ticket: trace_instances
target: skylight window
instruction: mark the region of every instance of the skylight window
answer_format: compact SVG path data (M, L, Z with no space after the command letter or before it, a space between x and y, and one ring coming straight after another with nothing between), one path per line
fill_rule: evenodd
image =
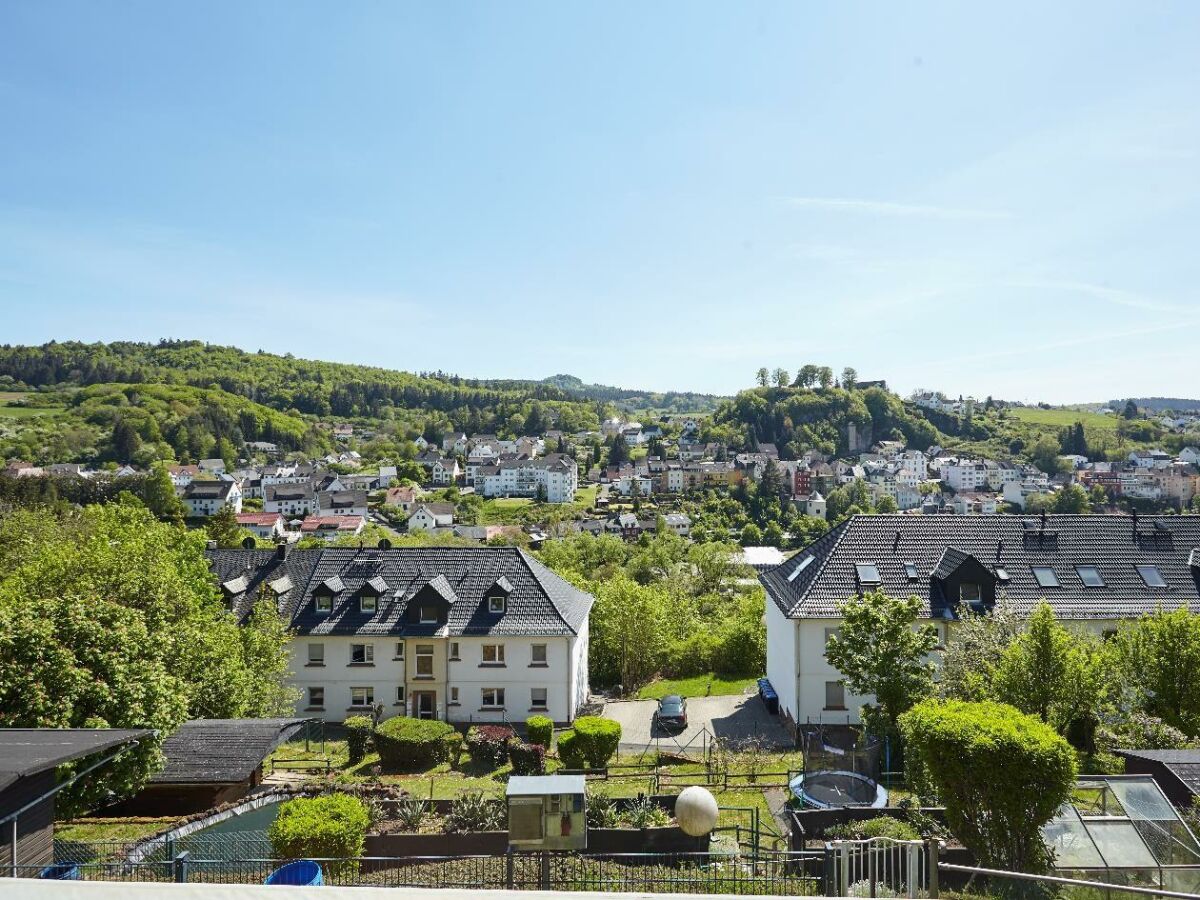
M857 578L860 584L881 584L881 577L877 566L871 562L855 563Z
M919 580L919 573L915 563L909 562L905 562L904 566L906 577L909 581L915 581Z
M1010 580L1010 576L1005 567L1001 566L996 566L994 571L997 580L1001 582L1007 582Z
M1054 571L1051 567L1041 566L1036 566L1031 569L1038 583L1042 587L1059 587L1060 583Z
M1165 581L1156 566L1152 565L1138 565L1136 568L1143 581L1148 587L1157 588L1164 588L1167 586Z
M810 553L805 556L788 576L788 581L791 582L813 562L814 558Z
M1097 567L1093 566L1076 566L1076 571L1085 587L1104 587L1105 583Z

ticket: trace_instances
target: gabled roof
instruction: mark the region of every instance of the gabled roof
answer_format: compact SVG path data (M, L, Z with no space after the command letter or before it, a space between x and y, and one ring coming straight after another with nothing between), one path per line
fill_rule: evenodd
M1119 749L1114 752L1123 757L1134 757L1158 763L1172 772L1194 796L1200 797L1200 749L1166 750L1131 750Z
M300 729L307 720L296 718L269 718L265 719L203 719L186 722L174 733L165 739L162 748L166 766L150 778L151 784L221 784L241 782L249 778L271 751Z
M422 588L431 587L452 601L446 627L449 634L576 635L587 620L594 599L561 578L518 547L406 547L385 549L339 548L281 551L259 550L209 550L206 554L218 583L245 576L247 591L231 598L235 611L244 617L252 606L260 584L289 580L291 588L277 595L281 613L297 634L368 634L401 635L416 627L404 621L408 603ZM510 587L504 615L487 613L487 593L502 580ZM363 611L357 597L366 583L385 587L374 611ZM321 584L331 599L331 612L317 613L312 598Z
M925 602L924 615L930 614L933 585L931 579L909 582L904 563L914 563L919 571L941 577L969 555L993 571L999 565L1010 577L997 586L1018 613L1027 613L1041 598L1049 602L1061 619L1119 619L1184 606L1200 613L1200 572L1188 564L1193 549L1200 546L1200 516L1191 515L1131 518L1120 516L1048 515L1045 520L1012 516L939 515L917 516L898 514L851 517L786 562L759 576L772 600L789 617L837 618L839 604L858 592L854 564L871 561L879 569L882 590L893 596L917 595ZM1075 571L1075 566L1096 566L1104 582L1104 587L1086 587ZM1138 565L1156 566L1168 587L1149 588L1138 573ZM1061 586L1041 588L1033 574L1033 566L1053 567ZM808 555L813 561L798 568Z

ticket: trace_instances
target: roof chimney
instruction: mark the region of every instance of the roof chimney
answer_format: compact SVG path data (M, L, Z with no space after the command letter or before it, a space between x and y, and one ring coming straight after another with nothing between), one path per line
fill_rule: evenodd
M899 528L894 533L893 552L894 554L898 548L901 536L901 532Z
M998 540L997 544L996 553L996 557L997 561L1001 560L1004 543L1003 545L1003 540Z
M287 559L290 551L290 543L286 540L281 540L276 547L276 559L283 561Z
M1132 525L1132 538L1136 544L1137 539L1138 517L1138 513L1136 508L1131 509Z

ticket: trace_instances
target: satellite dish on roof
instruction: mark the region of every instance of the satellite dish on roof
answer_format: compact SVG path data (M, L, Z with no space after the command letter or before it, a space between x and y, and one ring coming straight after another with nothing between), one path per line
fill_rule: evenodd
M257 543L255 538L252 536L248 536L242 540L241 545L244 549L254 549Z
M387 550L391 549L392 545L391 541L387 538L381 538L378 543L378 548L382 550Z

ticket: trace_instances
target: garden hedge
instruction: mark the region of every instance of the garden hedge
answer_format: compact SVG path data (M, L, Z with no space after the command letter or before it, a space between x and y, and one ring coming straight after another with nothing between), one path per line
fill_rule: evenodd
M408 770L427 768L446 760L452 752L451 745L457 743L458 733L450 724L440 721L397 716L384 721L374 732L374 743L383 765L389 769Z
M548 717L540 715L533 715L526 719L526 725L528 740L531 744L539 744L549 751L553 738L553 721Z
M557 747L558 757L564 767L570 769L582 769L587 767L587 762L582 753L582 748L574 731L566 731L559 736Z
M507 745L508 757L512 767L512 775L540 775L545 774L545 746L535 743L526 743L517 738L512 738Z
M603 768L616 753L620 744L621 724L613 720L594 716L583 716L576 719L573 729L579 752L591 768Z
M945 808L949 829L974 855L980 866L1019 871L1047 871L1050 861L1039 830L1072 795L1077 772L1076 755L1068 742L1047 724L1004 703L925 700L900 716L898 723L905 742L909 782L923 793L932 792Z
M508 757L507 744L514 736L514 731L509 725L478 725L470 728L467 734L467 747L472 759L477 762L495 767L503 764Z
M367 807L363 801L347 794L334 793L310 798L296 798L282 803L275 819L267 830L274 856L279 859L329 858L347 861L324 864L329 874L334 876L357 872L358 858L362 856L369 819Z
M343 726L346 731L347 744L350 764L356 764L362 761L367 751L374 723L369 716L352 716L344 719Z

